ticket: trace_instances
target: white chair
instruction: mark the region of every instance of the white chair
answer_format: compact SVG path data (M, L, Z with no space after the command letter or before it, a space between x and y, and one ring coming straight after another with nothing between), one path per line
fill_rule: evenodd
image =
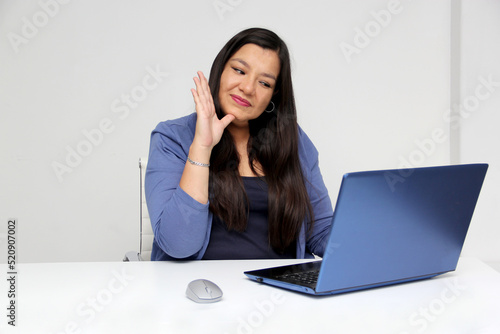
M123 261L149 261L151 257L152 245L154 236L152 229L149 215L146 203L144 188L144 180L146 171L147 163L147 159L143 158L139 158L140 182L140 228L139 247L139 251L130 251L125 254Z

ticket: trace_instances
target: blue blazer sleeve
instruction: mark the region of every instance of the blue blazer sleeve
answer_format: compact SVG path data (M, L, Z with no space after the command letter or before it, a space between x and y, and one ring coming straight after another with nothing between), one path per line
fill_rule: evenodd
M299 154L305 179L306 186L313 210L314 216L314 224L311 233L307 233L307 227L306 225L299 238L297 257L307 257L307 253L312 253L322 257L325 251L331 226L333 211L331 200L323 180L319 166L319 155L317 150L314 145L304 131L299 126ZM301 243L301 239L305 242L305 250Z
M154 234L153 254L157 245L169 257L178 259L195 258L206 248L210 233L212 218L208 204L202 204L195 200L180 188L179 183L183 172L190 146L194 137L194 131L196 119L194 114L176 120L163 122L158 125L152 133L150 144L150 150L145 179L145 192L148 209ZM156 259L164 258L164 254L159 254Z

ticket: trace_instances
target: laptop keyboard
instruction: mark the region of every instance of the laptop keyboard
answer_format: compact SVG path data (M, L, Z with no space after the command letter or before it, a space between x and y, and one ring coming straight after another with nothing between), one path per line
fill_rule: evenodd
M310 270L312 271L307 271L295 273L287 273L277 276L276 277L276 278L293 283L301 285L315 285L317 281L319 273L319 270Z

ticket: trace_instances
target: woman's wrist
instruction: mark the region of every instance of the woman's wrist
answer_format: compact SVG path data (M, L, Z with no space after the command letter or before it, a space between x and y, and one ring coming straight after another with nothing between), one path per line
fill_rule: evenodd
M194 141L190 148L188 156L189 159L191 164L200 166L204 166L208 167L210 162L210 159L212 148L205 147L200 145L197 145Z

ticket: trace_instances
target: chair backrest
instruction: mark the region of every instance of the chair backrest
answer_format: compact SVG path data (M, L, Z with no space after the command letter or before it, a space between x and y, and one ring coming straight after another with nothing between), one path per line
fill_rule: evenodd
M146 202L144 187L144 182L147 164L147 158L139 158L140 180L140 244L139 255L143 261L149 261L151 257L152 245L154 236L152 229L149 215L147 207Z

